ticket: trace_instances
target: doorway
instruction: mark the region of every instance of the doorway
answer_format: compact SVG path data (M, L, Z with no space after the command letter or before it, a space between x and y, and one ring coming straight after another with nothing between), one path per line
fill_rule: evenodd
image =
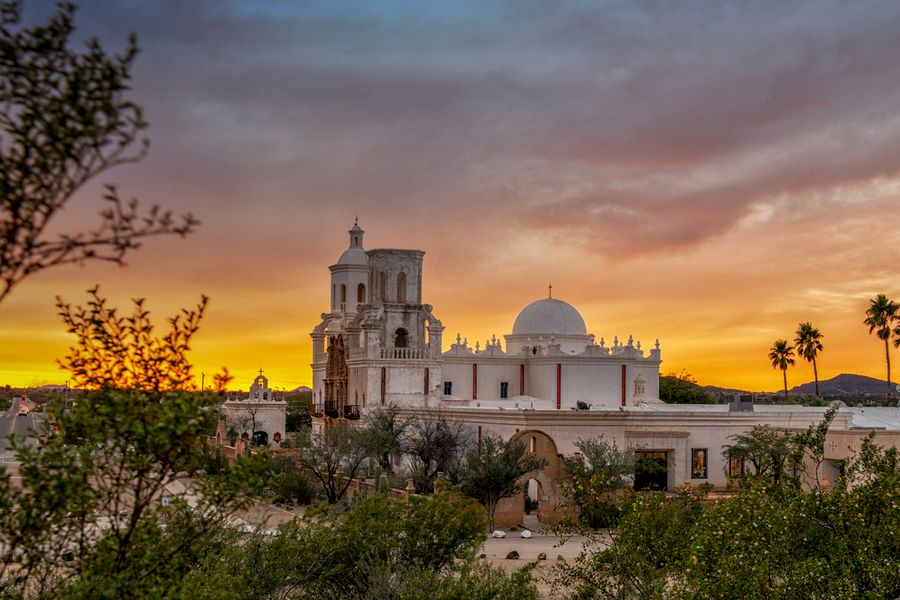
M668 475L668 452L655 450L635 450L635 467L634 490L639 491L666 491Z

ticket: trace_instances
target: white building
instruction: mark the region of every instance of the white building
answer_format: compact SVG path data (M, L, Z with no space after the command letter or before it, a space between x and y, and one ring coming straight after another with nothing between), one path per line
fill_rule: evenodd
M278 399L269 386L268 380L261 369L251 385L248 397L241 400L229 400L223 403L222 408L224 418L222 435L226 437L231 433L237 436L246 443L252 441L257 444L277 446L285 437L286 417L286 402L282 399Z
M574 307L551 296L531 303L522 310L505 340L507 351L496 338L472 348L458 336L447 352L441 352L443 325L433 314L432 305L422 304L422 250L363 249L363 230L356 224L350 231L350 246L331 268L331 310L313 332L313 387L315 402L323 415L356 418L364 408L393 404L412 407L447 404L565 410L579 406L627 406L658 401L660 352L658 343L647 353L630 336L624 344L616 336L610 346L587 333L583 319Z
M318 427L335 418L358 419L365 410L395 403L411 414L424 415L438 407L451 417L470 423L481 434L490 431L508 437L515 435L548 452L571 456L576 439L601 435L623 447L633 447L660 461L665 468L646 483L670 490L683 485L708 483L723 487L742 467L729 462L722 452L733 436L763 424L798 431L822 420L824 409L789 406L730 407L725 405L669 405L659 401L660 346L657 340L648 352L633 339L596 342L575 307L551 296L529 303L520 312L503 344L496 338L473 347L458 335L447 351L442 353L443 324L435 317L432 306L422 302L422 250L363 249L363 231L356 224L350 231L350 245L331 268L331 307L313 331L313 389ZM878 443L900 446L900 417L897 409L842 409L832 424L822 477L834 480L839 464L869 431L876 431Z

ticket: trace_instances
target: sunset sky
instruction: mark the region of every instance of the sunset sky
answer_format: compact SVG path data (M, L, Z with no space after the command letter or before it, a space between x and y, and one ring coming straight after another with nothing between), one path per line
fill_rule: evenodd
M116 183L124 195L196 215L203 223L193 236L152 239L121 268L103 264L48 270L25 281L0 307L0 384L33 385L66 381L56 362L72 343L53 307L56 294L80 304L95 283L119 307L141 295L159 321L208 294L211 302L192 354L199 374L227 366L243 389L261 367L277 389L311 384L309 333L329 304L329 266L346 247L355 216L366 231L365 246L425 249L424 297L445 325L445 346L459 333L473 342L509 333L518 310L547 292L576 306L595 335L661 343L664 372L687 370L704 384L777 391L782 381L765 356L775 338L792 338L798 322L809 320L825 334L820 379L847 372L884 378L884 347L862 324L868 300L880 292L900 301L900 3L894 2L458 2L82 1L76 19L78 37L98 36L107 48L119 51L132 30L142 50L135 64L133 98L145 108L152 148L146 160L110 171L76 198L56 225L60 231L89 227L100 209L100 182ZM52 2L25 0L26 22L46 20ZM812 380L812 366L800 363L788 372L789 387Z

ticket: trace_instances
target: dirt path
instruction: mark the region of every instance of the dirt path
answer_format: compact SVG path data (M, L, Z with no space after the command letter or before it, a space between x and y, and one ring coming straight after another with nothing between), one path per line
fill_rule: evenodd
M489 560L492 565L510 571L518 569L530 562L538 561L538 556L543 552L546 556L546 560L541 560L533 572L538 590L543 598L548 599L556 597L552 591L549 579L560 559L571 561L577 557L588 540L582 536L574 536L567 538L563 544L558 536L534 532L530 539L522 538L520 531L508 531L505 538L488 538L479 553L486 555L484 560ZM519 559L507 559L508 554L513 551L519 552ZM607 540L609 535L603 535Z

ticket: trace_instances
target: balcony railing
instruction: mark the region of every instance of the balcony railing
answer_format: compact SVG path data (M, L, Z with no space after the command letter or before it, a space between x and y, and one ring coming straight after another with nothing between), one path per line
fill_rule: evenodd
M339 418L339 410L337 401L325 401L324 404L320 404L310 405L310 412L312 416L319 417L323 415L333 418ZM360 420L360 407L357 405L344 405L343 418L350 420Z
M380 348L380 359L407 360L422 360L430 358L429 355L429 349L425 348Z

